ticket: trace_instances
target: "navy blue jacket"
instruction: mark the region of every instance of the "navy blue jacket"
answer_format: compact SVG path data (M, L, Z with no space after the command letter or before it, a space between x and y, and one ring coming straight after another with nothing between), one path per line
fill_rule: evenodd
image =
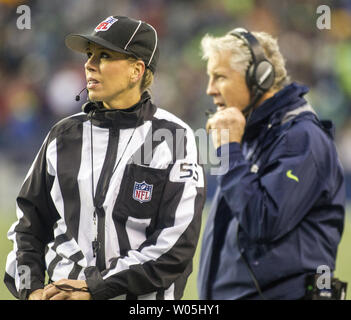
M229 143L229 154L224 154L224 148L216 150L221 157L229 156L229 171L218 177L218 184L203 237L198 279L199 299L260 299L249 270L243 259L247 261L266 299L298 299L304 296L306 275L316 273L318 266L325 265L334 271L337 249L343 230L344 219L345 191L343 171L339 161L333 139L333 124L329 121L320 121L313 110L302 96L308 92L307 87L292 83L267 100L253 112L247 124L241 145L237 143Z

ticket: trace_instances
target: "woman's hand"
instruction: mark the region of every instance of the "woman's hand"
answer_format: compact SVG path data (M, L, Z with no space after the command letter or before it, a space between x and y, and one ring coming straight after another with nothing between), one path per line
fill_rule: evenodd
M42 300L92 300L91 294L87 290L87 285L86 281L82 280L61 279L61 280L55 282L47 285L44 289L42 297Z
M28 296L28 300L42 300L42 294L43 296L44 289L38 289L34 291Z

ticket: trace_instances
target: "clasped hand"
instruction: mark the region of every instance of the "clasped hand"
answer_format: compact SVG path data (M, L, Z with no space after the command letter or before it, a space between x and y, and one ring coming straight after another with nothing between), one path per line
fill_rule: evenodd
M245 130L246 120L243 114L238 108L234 107L229 107L222 110L216 112L207 122L206 126L206 130L212 134L212 138L215 149L224 144L232 142L236 142L240 143Z
M86 281L82 280L61 279L61 280L48 284L45 288L36 290L31 293L28 300L91 300L91 295L88 290L87 286Z

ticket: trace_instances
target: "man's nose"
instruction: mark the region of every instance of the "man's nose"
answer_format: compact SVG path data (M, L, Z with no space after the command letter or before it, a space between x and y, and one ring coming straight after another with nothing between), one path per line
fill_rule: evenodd
M218 94L218 91L212 80L209 80L206 92L207 95L212 96Z

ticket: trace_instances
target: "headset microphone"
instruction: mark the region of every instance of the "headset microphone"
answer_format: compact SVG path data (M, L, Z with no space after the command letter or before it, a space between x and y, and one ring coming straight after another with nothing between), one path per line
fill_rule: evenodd
M76 95L75 99L76 101L80 101L80 97L81 93L85 90L87 90L86 86L85 88L84 88L80 91L78 95Z

